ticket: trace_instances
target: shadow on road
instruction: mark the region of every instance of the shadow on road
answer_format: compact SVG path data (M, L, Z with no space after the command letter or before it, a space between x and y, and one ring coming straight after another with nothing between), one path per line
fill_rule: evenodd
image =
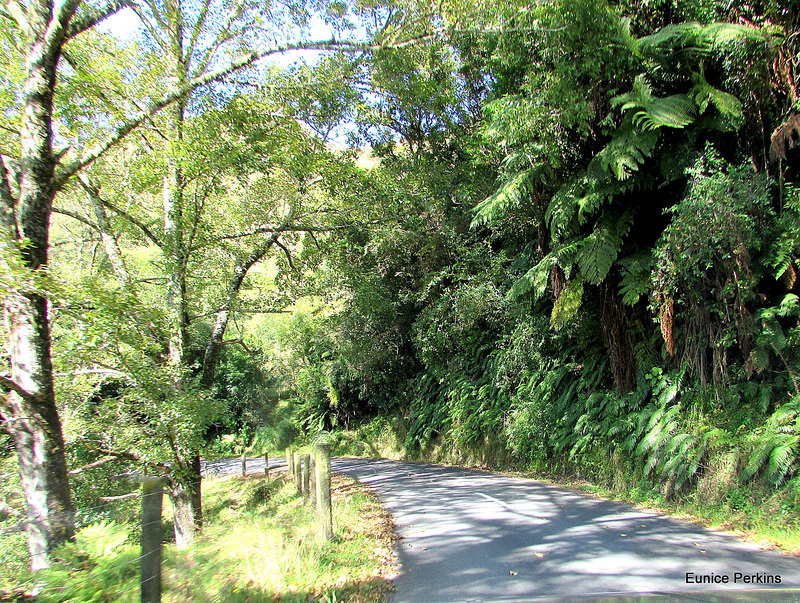
M800 559L763 550L724 535L614 502L598 500L529 480L446 467L403 462L357 459L336 459L333 470L355 477L376 491L394 515L401 540L397 548L403 571L396 582L396 602L503 601L541 596L660 591L690 593L711 590L800 587Z

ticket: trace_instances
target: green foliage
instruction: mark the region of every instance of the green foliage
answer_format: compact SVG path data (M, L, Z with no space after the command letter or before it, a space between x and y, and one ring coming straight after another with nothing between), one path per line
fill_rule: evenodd
M110 521L90 525L77 532L74 541L63 545L54 556L58 560L48 569L38 573L36 577L42 579L45 586L37 598L46 602L76 602L98 603L112 599L122 601L135 601L137 594L139 547L129 542L129 533L125 526Z
M673 95L663 98L658 98L653 95L652 88L643 75L639 75L634 79L632 91L619 96L612 100L612 105L619 106L622 111L632 110L632 124L644 130L655 130L662 127L683 128L694 121L696 113L696 106L687 95Z
M654 128L638 129L635 118L624 120L622 125L614 132L613 136L606 146L592 158L587 169L589 174L597 180L608 180L609 175L620 181L626 180L644 164L647 158L652 156L659 138L659 132Z
M794 477L800 468L800 402L795 395L791 401L779 407L769 417L762 430L753 434L752 439L752 449L749 454L749 459L742 473L742 479L746 481L760 473L770 482L777 485Z

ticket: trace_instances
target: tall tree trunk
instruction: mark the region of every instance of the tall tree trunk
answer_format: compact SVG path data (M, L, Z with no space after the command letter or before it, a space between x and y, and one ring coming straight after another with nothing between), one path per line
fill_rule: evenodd
M49 566L49 552L72 537L74 530L74 512L71 500L62 432L53 389L49 330L46 299L40 295L16 293L5 299L4 316L9 336L9 351L11 358L11 379L25 389L25 393L13 391L6 397L7 406L2 413L13 439L17 454L23 490L27 505L27 534L32 570L39 570Z
M166 170L163 185L164 244L163 251L166 262L168 284L166 298L169 326L168 352L170 364L182 371L186 368L186 354L189 343L189 323L186 298L187 290L186 281L189 251L186 247L187 240L184 217L184 195L185 179L180 157L182 152L186 105L187 100L183 97L166 110L167 126ZM183 547L193 540L196 532L202 527L202 498L199 453L195 451L187 451L178 443L174 443L173 448L180 470L176 472L173 487L174 529L177 546ZM184 24L181 0L171 0L165 4L168 29L168 44L172 73L168 92L175 92L185 85L188 78L188 61L184 49ZM178 391L184 387L184 382L176 382L175 387Z
M27 534L32 569L37 570L49 566L48 555L54 548L73 536L74 523L63 437L53 387L50 330L47 299L32 284L24 285L8 293L4 302L4 320L9 337L8 346L11 390L1 411L15 444L27 507ZM19 245L22 262L35 280L47 265L50 214L55 193L54 176L56 161L52 148L52 115L57 66L71 12L63 6L58 15L50 3L31 1L27 9L25 84L17 201L9 196L12 187L3 187L4 205L7 209L4 225L8 230L4 235Z

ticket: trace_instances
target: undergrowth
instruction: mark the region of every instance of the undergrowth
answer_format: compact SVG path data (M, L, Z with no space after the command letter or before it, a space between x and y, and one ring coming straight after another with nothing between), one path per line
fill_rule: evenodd
M191 546L181 551L170 545L164 548L162 570L163 603L208 602L234 603L331 601L361 603L382 601L389 588L393 567L391 520L370 493L350 480L334 475L332 488L335 537L330 543L317 538L313 508L298 494L293 483L280 477L267 482L261 473L248 476L210 479L204 486L204 508L207 522L202 534ZM7 589L9 599L50 603L135 602L139 600L137 527L113 521L103 521L80 529L74 541L57 550L52 568L34 575L17 576L28 584L15 586L18 599L10 599L12 589Z

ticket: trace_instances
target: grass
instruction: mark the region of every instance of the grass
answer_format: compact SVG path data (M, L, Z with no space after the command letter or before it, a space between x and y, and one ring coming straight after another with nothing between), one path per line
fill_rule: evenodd
M165 576L165 602L194 601L269 602L344 601L362 603L382 601L389 588L388 578L392 578L392 531L390 519L373 496L353 481L335 475L332 488L335 535L333 542L324 542L317 537L314 516L310 505L297 495L293 484L280 480L266 484L261 477L231 477L211 481L205 493L210 522L202 537L188 550L174 553Z
M325 602L377 603L386 599L394 573L393 534L391 519L371 493L350 479L334 475L332 489L335 538L328 542L317 537L315 516L310 504L298 495L294 485L278 473L268 483L261 472L242 477L219 477L204 482L204 506L207 522L202 534L187 549L179 550L172 545L164 547L162 570L162 602L167 603ZM0 601L35 601L43 603L137 602L139 598L136 528L112 521L88 527L56 556L62 560L46 573L19 572L15 586L7 579L0 589ZM165 517L172 510L165 504Z

